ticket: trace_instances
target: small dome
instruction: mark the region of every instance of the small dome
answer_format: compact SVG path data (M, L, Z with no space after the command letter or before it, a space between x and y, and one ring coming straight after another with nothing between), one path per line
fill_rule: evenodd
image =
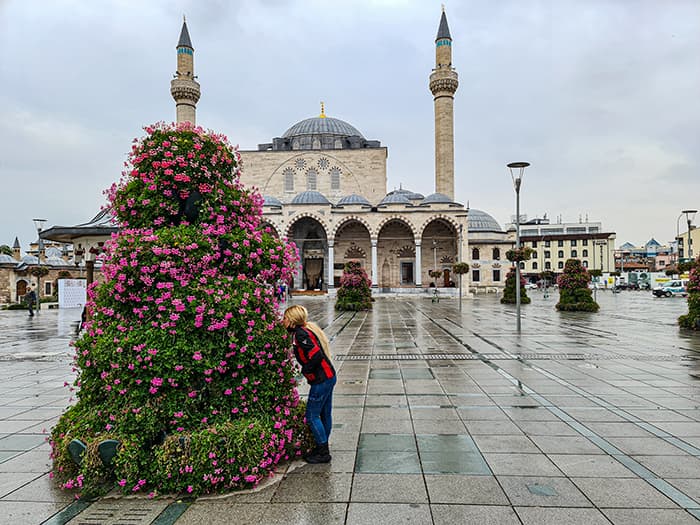
M281 207L284 205L283 204L280 200L273 196L265 195L267 196L263 196L264 201L263 205L266 206Z
M330 204L330 202L324 195L317 191L308 190L300 193L295 196L290 204Z
M356 194L352 194L347 196L343 197L338 201L337 205L341 206L342 205L350 205L354 204L365 205L371 205L369 201L365 197Z
M45 250L45 254L47 258L52 257L59 257L59 259L62 255L62 250L58 248L54 247L50 247Z
M11 263L16 264L17 262L12 256L5 254L0 254L0 264L7 263Z
M468 231L473 232L485 231L496 232L503 232L502 228L494 218L486 212L474 208L468 210Z
M451 198L441 193L433 193L424 198L421 204L440 203L445 203L450 204L454 202Z
M386 195L379 203L379 205L392 204L411 204L410 200L405 194L401 193L396 193L392 192L392 193Z
M38 258L35 256L30 255L26 255L21 258L21 262L30 265L38 264Z
M348 123L339 119L325 117L315 117L306 119L297 123L292 126L283 134L282 138L290 138L308 135L333 135L341 137L357 136L364 138L360 132L354 127Z
M412 191L407 189L399 188L388 193L387 195L394 195L396 194L403 195L410 200L421 200L425 197L421 194Z

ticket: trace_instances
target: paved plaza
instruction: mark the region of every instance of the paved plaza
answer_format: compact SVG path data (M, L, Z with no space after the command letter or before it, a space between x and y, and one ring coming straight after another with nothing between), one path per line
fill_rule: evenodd
M683 298L654 299L649 292L599 292L600 314L556 313L556 295L549 298L534 290L532 304L523 307L522 334L515 333L515 308L500 304L494 294L464 300L461 314L456 299L378 297L371 312L338 313L326 297L292 298L293 302L305 305L331 338L339 377L334 399L334 429L330 440L333 462L327 465L287 464L264 488L248 493L184 500L107 497L94 502L74 501L71 494L55 489L48 477L50 464L46 433L70 401L65 382L72 382L70 343L80 311L43 310L33 320L24 312L0 311L0 522L16 524L274 524L587 524L683 524L700 522L700 336L680 333L675 318L688 310Z

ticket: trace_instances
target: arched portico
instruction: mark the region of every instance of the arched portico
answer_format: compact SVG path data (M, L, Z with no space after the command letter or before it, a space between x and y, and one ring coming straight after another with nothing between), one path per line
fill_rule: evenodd
M411 227L404 221L397 217L386 222L379 231L377 238L377 253L379 254L378 267L382 269L379 275L379 287L386 288L412 287L416 285L416 251L415 238Z
M356 261L360 263L369 276L371 273L371 240L369 230L365 224L355 219L349 219L341 224L339 228L337 228L334 240L334 263L333 276L334 286L338 286L340 278L345 263L352 261Z
M328 263L327 258L329 245L326 231L321 223L313 217L306 216L301 218L292 224L289 229L289 240L295 243L298 249L300 259L298 263L297 272L294 278L294 290L322 290L327 289L326 269Z
M435 218L426 225L422 232L421 253L422 266L421 270L423 282L434 282L436 286L450 286L452 282L456 281L452 273L452 266L458 259L458 253L459 235L457 230L451 222L441 218ZM438 271L442 274L436 278L429 275L428 271Z

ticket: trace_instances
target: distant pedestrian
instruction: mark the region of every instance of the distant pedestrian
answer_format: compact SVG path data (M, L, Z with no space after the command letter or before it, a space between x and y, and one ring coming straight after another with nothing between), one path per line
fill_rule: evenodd
M305 415L316 444L315 448L303 458L309 463L327 463L331 461L328 442L332 427L332 400L333 390L337 380L335 370L331 362L331 357L328 340L322 329L314 323L308 321L308 312L302 305L295 305L286 309L283 318L283 325L293 336L293 346L295 357L301 366L301 370L310 385L309 395Z
M34 305L36 301L36 294L30 286L24 297L27 305L29 316L34 316L34 310L33 312Z

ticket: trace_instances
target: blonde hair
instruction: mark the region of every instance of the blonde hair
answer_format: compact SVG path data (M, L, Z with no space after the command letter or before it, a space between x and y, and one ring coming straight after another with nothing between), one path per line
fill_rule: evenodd
M293 326L302 326L312 331L319 341L322 349L328 358L331 359L330 343L324 331L315 323L308 321L308 312L306 308L300 305L292 305L285 310L283 317L285 319Z

